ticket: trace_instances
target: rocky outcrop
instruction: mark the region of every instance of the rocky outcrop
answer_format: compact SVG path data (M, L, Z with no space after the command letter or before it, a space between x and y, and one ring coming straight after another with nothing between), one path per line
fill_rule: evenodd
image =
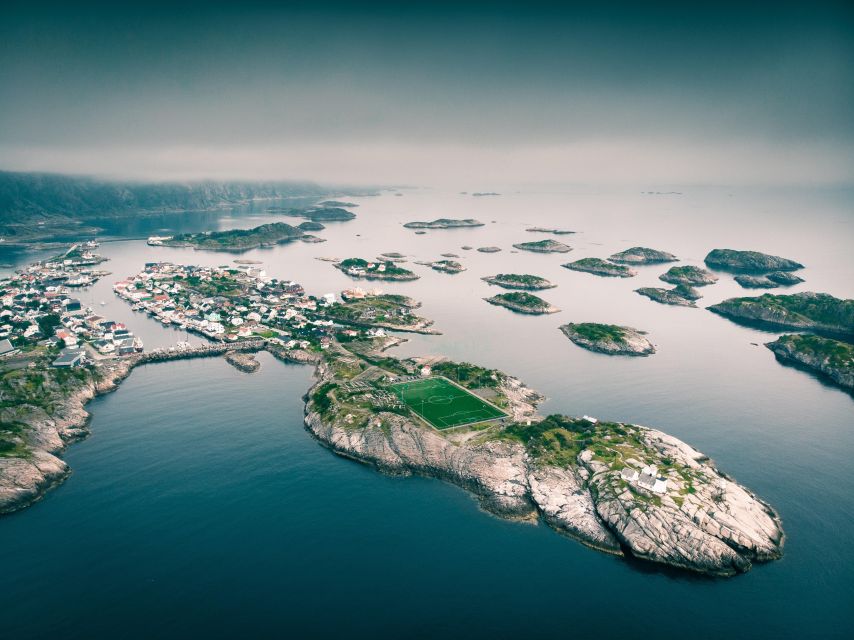
M557 287L552 283L544 278L527 274L498 274L494 276L489 276L481 278L485 282L507 289L520 290L542 290Z
M570 323L560 327L561 331L576 345L589 350L609 355L646 356L655 353L655 349L651 342L645 337L646 333L630 327L592 323Z
M690 286L704 286L712 284L718 281L718 276L705 269L698 267L689 265L672 267L665 273L659 276L659 279L672 284Z
M636 292L655 301L663 304L692 307L696 307L695 301L701 297L696 290L689 286L680 284L671 289L647 287L637 289Z
M536 227L526 228L526 232L541 233L547 233L555 235L566 235L575 234L575 231L553 228Z
M545 240L512 244L517 249L541 253L566 253L572 251L573 248L561 242L550 239Z
M260 364L255 358L253 354L239 351L229 351L224 357L226 361L240 371L247 373L252 373L256 371L260 368Z
M483 299L491 304L504 307L519 313L534 315L550 314L559 312L560 310L537 296L520 292L504 293Z
M765 273L773 271L791 271L803 268L803 265L793 260L754 251L742 251L727 249L713 249L706 257L704 261L711 268L733 272L752 273Z
M678 261L677 257L670 253L644 247L633 247L631 248L611 255L608 259L612 262L624 264L643 265L654 264Z
M744 324L773 328L808 330L820 333L846 337L854 336L854 300L842 300L828 294L808 292L786 295L766 294L756 297L731 298L707 308L711 311Z
M485 246L477 248L477 251L483 253L496 253L501 252L501 248L496 246Z
M563 264L562 267L575 271L584 272L604 277L620 277L624 278L636 276L637 272L623 265L616 264L597 258L585 258L569 263Z
M854 393L854 345L844 342L807 334L791 334L782 336L775 341L766 343L765 346L771 350L780 362L799 366L833 382L847 391Z

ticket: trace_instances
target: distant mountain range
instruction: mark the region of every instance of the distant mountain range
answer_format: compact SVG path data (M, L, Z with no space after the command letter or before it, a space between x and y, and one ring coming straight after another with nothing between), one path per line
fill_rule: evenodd
M206 210L248 201L255 198L328 197L341 191L307 182L225 182L209 181L186 183L153 183L99 180L95 178L36 173L0 172L0 237L12 242L42 239L61 234L97 232L97 225L91 223L99 218L129 216L138 214Z

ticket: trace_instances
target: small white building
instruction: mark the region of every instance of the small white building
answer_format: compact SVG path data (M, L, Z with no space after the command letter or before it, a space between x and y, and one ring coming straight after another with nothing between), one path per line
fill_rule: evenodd
M594 425L598 424L599 420L596 418L591 416L585 415L581 417L583 418L582 419Z
M424 365L421 369L419 374L423 377L428 377L431 375L432 371L430 366L428 365Z
M637 470L630 467L624 467L621 471L621 478L628 482L634 482L638 480L639 475Z

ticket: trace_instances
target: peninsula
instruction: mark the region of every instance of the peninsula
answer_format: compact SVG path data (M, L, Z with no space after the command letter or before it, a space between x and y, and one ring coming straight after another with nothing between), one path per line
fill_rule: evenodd
M766 343L765 346L771 350L780 362L797 366L808 370L832 382L851 393L854 393L854 344L808 334L789 334L782 336L775 341Z
M155 241L157 245L172 247L191 247L201 250L224 251L244 251L261 247L287 243L305 236L305 230L301 227L295 227L285 223L269 223L250 229L237 229L225 231L175 235L171 237L159 238ZM149 238L149 245L154 242Z
M733 272L754 273L764 273L774 271L791 271L803 268L802 264L789 259L754 251L742 251L727 249L714 249L705 257L705 263L710 267L715 269Z
M758 297L731 298L707 308L713 312L740 323L772 328L806 330L831 336L854 337L854 300L843 300L824 293L805 292L786 295L764 294Z
M678 258L674 255L663 251L642 247L632 247L632 248L613 254L608 258L611 262L624 264L641 265L655 264L678 261Z
M560 327L561 331L575 344L589 350L609 355L645 356L655 353L655 349L651 342L645 337L645 333L630 327L595 323L570 323Z
M440 229L463 228L477 227L484 226L484 223L474 219L451 219L441 218L431 221L416 221L407 223L403 225L405 228L416 229Z
M626 278L635 276L638 273L624 265L615 264L598 258L590 257L580 259L576 261L561 265L565 268L576 271L584 272L603 277L617 277Z
M503 293L484 299L491 304L504 307L516 312L525 314L538 315L555 313L561 311L536 295L520 291Z
M513 247L523 250L540 253L566 253L572 251L572 247L558 241L551 239L533 241L513 244Z
M546 279L541 277L528 274L505 274L502 273L492 276L483 277L482 280L490 284L497 285L506 289L531 290L542 290L552 288L556 286Z
M348 258L338 263L334 264L334 266L350 276L356 278L372 280L406 281L415 280L420 277L411 271L401 267L391 260L383 261L369 261L358 258Z

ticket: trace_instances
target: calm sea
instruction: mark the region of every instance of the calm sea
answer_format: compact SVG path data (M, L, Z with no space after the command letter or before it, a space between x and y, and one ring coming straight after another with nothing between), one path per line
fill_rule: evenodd
M762 344L778 335L736 325L701 308L744 291L727 276L703 291L698 310L659 305L632 292L640 286L656 286L665 267L643 267L633 279L606 279L562 269L560 263L641 245L674 252L687 264L698 264L715 247L755 249L801 260L805 282L789 291L819 291L854 299L854 193L685 189L682 196L570 189L554 192L513 192L484 198L425 190L360 199L356 221L328 224L325 244L294 244L241 255L262 261L269 275L300 281L312 293L337 292L354 283L317 256L366 257L397 250L418 261L456 252L469 270L452 276L412 264L422 279L384 287L419 299L443 336L413 336L396 354L440 354L501 368L549 396L542 411L587 414L662 428L712 456L719 467L772 503L781 513L788 537L785 558L730 580L705 579L597 553L542 526L505 522L482 512L466 492L437 480L387 477L326 451L302 427L302 395L311 383L310 368L283 365L262 353L260 372L247 376L218 359L142 366L114 393L91 402L92 436L65 453L74 475L33 508L0 520L0 591L3 595L1 637L330 637L424 636L509 637L848 637L854 618L854 547L850 540L854 510L854 399L806 373L779 364ZM151 349L185 339L184 333L160 326L114 297L110 284L155 260L214 265L231 262L233 255L151 247L127 237L174 231L248 227L276 219L258 202L231 211L146 218L108 230L118 240L101 245L112 275L80 295L102 315L128 323ZM576 348L557 326L574 320L626 324L648 331L659 352L645 359L610 358ZM481 300L498 291L479 279L500 272L533 273L559 285L541 295L563 312L545 317L522 317ZM551 237L524 231L533 225L576 229L577 235L558 237L575 248L569 255L512 253L512 243ZM485 227L413 234L402 222L442 217L475 217ZM43 256L4 248L0 263L18 264ZM461 250L462 245L503 247L496 255Z

